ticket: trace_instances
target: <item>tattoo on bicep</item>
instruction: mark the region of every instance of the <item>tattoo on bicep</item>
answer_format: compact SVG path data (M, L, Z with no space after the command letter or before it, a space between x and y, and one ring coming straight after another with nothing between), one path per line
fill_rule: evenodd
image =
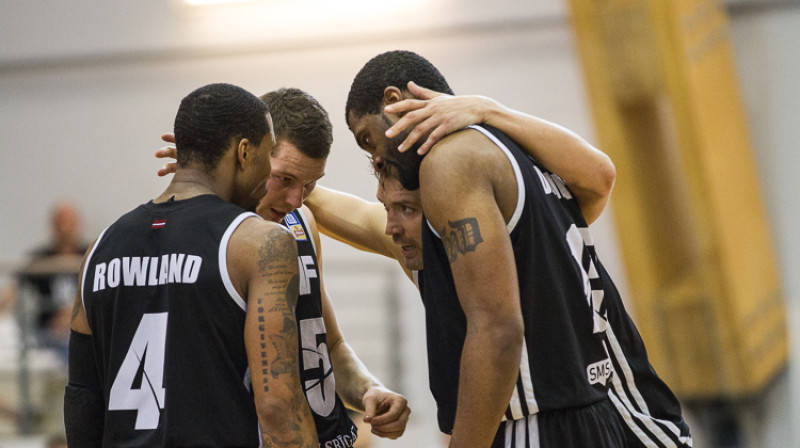
M259 259L258 264L263 276L276 269L273 265L288 262L292 262L296 263L296 244L294 240L281 235L285 231L281 229L276 228L271 230L262 244L259 250Z
M472 217L454 221L448 221L448 228L444 228L438 233L441 235L443 244L447 253L450 263L453 263L457 258L459 254L464 254L468 252L476 250L476 247L483 241L477 219Z
M259 250L258 263L260 273L267 281L268 289L270 293L286 297L289 305L293 309L296 303L299 286L297 250L295 241L287 235L274 235L274 232L285 232L284 230L274 229L262 244Z

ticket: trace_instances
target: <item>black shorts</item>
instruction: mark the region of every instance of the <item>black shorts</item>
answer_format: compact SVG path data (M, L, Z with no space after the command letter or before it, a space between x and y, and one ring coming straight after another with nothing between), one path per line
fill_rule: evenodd
M521 419L502 422L494 440L491 448L609 448L625 447L625 434L622 420L608 399L584 407L544 412L540 412Z

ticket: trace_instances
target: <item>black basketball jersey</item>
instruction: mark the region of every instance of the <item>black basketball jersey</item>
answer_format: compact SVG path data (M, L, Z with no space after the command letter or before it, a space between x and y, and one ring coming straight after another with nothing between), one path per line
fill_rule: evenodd
M471 126L491 140L507 155L514 169L518 187L516 208L507 226L515 256L524 326L524 339L517 383L505 414L506 419L517 420L533 413L585 406L606 399L612 367L603 339L606 324L602 293L589 283L592 272L587 270L586 262L589 256L585 247L586 224L575 201L560 179L545 170L502 133L488 126ZM437 232L426 220L423 225L423 254L425 267L420 276L420 288L426 312L427 337L430 386L438 406L439 424L442 431L451 433L456 410L461 354L466 334L466 318L458 300L446 251Z
M260 445L260 434L250 383L247 358L244 343L245 302L233 287L227 270L226 253L230 236L244 219L256 216L211 194L185 200L144 204L123 216L101 234L86 261L81 286L84 307L94 336L96 358L104 389L106 404L104 446L154 447L161 446L207 446L256 447Z
M501 147L505 146L515 158L520 171L515 168L519 185L519 173L526 171L522 168L530 163L544 192L559 197L559 201L569 208L569 213L580 232L580 241L575 234L569 247L583 248L579 251L572 251L577 260L579 255L583 281L588 281L595 307L598 311L595 317L598 327L606 329L602 332L612 368L605 367L609 387L608 396L625 423L627 447L684 447L692 445L689 428L682 417L680 404L669 388L659 377L649 362L644 344L635 325L626 311L621 297L613 282L597 256L591 235L585 228L585 222L569 191L559 178L546 170L528 155L523 153L505 136L487 125L481 132L489 130L492 136L486 135ZM601 369L587 369L586 374L600 379L604 374ZM528 340L529 315L525 315L526 339L529 348L536 342ZM425 276L420 272L414 276L419 287ZM512 228L511 233L516 255L518 249ZM522 301L528 295L521 289ZM432 234L432 229L424 229L424 233ZM562 281L564 276L558 275L554 279ZM517 257L518 272L528 272L519 270L520 261ZM544 246L548 246L547 241L540 241ZM539 253L550 254L549 249ZM518 228L522 219L515 224Z
M321 448L350 448L355 441L357 430L335 389L335 379L327 345L326 328L323 320L319 271L313 237L310 231L304 214L298 209L286 215L282 223L294 234L298 250L300 278L299 295L295 312L300 337L299 348L300 379L312 414L314 418Z
M692 440L689 427L682 417L681 407L677 399L669 388L657 374L649 361L645 346L634 323L626 311L621 296L610 279L604 286L604 301L607 309L608 327L606 331L607 344L613 365L614 373L611 379L612 386L609 390L609 397L623 420L626 433L627 447L656 447L663 448L692 447ZM589 245L591 256L598 274L609 279L607 272L597 257L593 245Z

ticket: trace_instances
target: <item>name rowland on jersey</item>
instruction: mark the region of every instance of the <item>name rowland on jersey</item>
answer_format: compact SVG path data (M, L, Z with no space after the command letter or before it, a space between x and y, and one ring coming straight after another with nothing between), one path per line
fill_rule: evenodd
M160 257L138 257L140 256L115 258L107 262L98 263L95 267L95 272L93 284L93 293L109 287L113 288L118 287L120 283L124 286L155 286L170 283L182 283L191 284L197 281L202 263L202 257L178 253L160 255Z
M199 276L202 260L200 256L177 253L160 255L160 257L127 257L115 258L108 262L101 262L96 265L93 286L93 293L110 287L114 288L119 286L121 281L123 286L155 286L170 283L183 283L188 284L195 283ZM313 267L313 259L309 256L299 256L298 261L301 275L300 294L310 294L310 279L318 277L316 271Z

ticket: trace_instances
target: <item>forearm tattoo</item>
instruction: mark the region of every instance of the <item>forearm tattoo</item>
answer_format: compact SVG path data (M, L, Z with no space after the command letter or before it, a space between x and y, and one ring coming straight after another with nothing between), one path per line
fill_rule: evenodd
M477 246L483 241L477 219L472 217L454 221L448 221L448 228L444 228L439 232L450 263L453 263L457 258L459 254L465 254L471 251L475 251Z

